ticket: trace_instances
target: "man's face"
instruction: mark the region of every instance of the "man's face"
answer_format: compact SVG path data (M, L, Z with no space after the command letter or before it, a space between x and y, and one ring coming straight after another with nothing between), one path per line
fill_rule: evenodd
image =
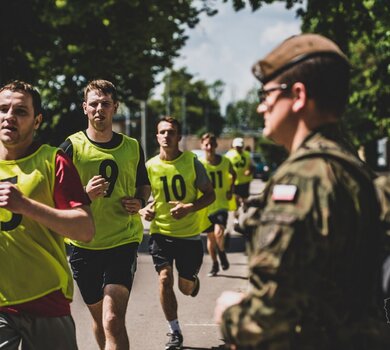
M0 94L0 142L7 147L19 146L29 146L33 140L34 132L39 126L42 120L42 115L40 114L35 117L32 97L28 92L4 90Z
M292 123L295 123L295 119L291 114L291 110L292 98L283 91L276 89L265 95L265 100L260 103L257 108L257 112L263 115L264 119L264 125L263 134L264 136L274 140L275 142L283 144L285 137L293 131ZM264 86L264 91L271 90L281 85L273 80Z
M164 121L163 121L158 124L157 129L157 140L160 146L160 147L169 149L170 148L177 148L181 137L178 132L175 126L171 123Z
M108 129L112 130L112 123L113 117L117 110L118 104L113 101L111 94L106 95L101 92L97 90L92 90L88 92L86 101L83 104L84 114L88 117L89 126L98 131L104 131Z
M201 144L201 149L205 151L206 154L215 154L216 147L216 143L211 140L210 138L207 138L203 140Z

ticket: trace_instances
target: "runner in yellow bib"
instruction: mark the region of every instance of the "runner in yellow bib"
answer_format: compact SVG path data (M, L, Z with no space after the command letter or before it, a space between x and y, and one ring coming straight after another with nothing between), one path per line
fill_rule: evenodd
M143 226L138 212L150 196L150 186L144 162L143 150L135 139L113 132L112 127L113 117L118 107L117 90L111 82L104 80L96 80L89 83L84 92L84 113L88 119L88 128L70 136L61 146L73 160L80 174L82 182L92 202L91 206L96 225L96 234L94 239L86 244L77 240L70 240L72 251L70 258L73 274L84 300L93 318L95 336L100 349L129 349L129 341L125 325L125 315L137 265L137 250L143 236Z
M179 142L181 138L181 127L179 122L170 116L160 120L157 126L157 140L160 146L160 154L147 161L147 168L152 187L154 201L141 211L145 219L151 221L149 249L159 276L160 301L170 330L170 338L166 346L167 350L182 349L183 338L179 324L177 312L177 300L173 288L174 281L173 272L173 264L174 260L179 275L178 282L179 290L185 295L197 296L199 289L199 280L197 276L202 263L203 255L203 247L200 235L209 224L206 207L215 200L215 194L211 183L203 166L192 152L180 152L179 147Z
M228 158L224 156L216 154L217 142L216 136L210 133L205 133L201 139L201 147L205 152L205 157L200 159L206 170L212 182L216 196L216 200L208 207L208 215L209 219L212 224L205 231L207 234L207 247L213 263L208 276L215 276L219 271L219 264L217 258L217 253L221 263L222 270L227 270L230 266L226 255L224 241L224 233L227 223L229 206L229 202L232 198L236 174Z
M89 199L85 194L78 174L70 159L57 148L40 144L34 140L34 134L42 122L41 98L38 92L29 84L18 80L0 88L0 290L0 349L18 349L20 342L22 349L46 349L73 350L77 349L74 323L70 313L70 303L73 296L73 283L65 252L64 236L86 242L92 240L94 233L94 226L89 206Z

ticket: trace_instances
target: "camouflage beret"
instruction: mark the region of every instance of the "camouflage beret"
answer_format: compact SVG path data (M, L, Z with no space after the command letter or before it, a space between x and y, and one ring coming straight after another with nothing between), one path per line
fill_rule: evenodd
M317 56L332 56L340 58L349 65L348 59L338 46L332 41L318 34L302 34L288 38L262 59L255 63L252 69L253 74L264 84L270 81L289 68L307 59Z

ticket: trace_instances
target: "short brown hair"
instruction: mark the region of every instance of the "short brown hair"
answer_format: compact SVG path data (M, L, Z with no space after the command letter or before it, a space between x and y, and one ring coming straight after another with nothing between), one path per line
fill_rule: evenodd
M90 91L97 90L106 95L111 95L112 99L113 99L114 103L118 102L118 97L117 90L115 86L112 82L106 80L100 79L96 80L90 81L84 90L84 98L85 102L87 100L87 96Z
M182 130L180 122L176 119L170 116L165 116L161 118L160 118L158 122L157 123L157 128L158 130L158 125L162 122L166 122L170 123L175 126L178 133L180 135L182 134Z
M212 144L217 145L217 137L212 133L208 132L208 133L203 134L201 138L201 142L203 143L206 139L210 139L211 143L214 143Z
M7 90L15 92L17 91L20 92L24 92L30 94L32 98L32 100L34 111L34 116L36 116L42 113L42 109L41 98L40 94L34 86L30 84L23 81L16 80L7 84L0 88L0 92Z
M290 86L296 82L300 82L304 84L306 88L308 98L312 98L316 103L319 110L333 113L337 116L341 116L345 109L348 100L349 92L350 70L347 64L335 56L316 56L302 62L293 66L280 74L275 80L281 83L284 83Z

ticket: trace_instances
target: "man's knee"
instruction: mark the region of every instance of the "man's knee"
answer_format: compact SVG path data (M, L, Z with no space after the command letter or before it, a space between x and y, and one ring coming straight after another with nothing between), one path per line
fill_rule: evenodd
M192 292L194 288L194 282L191 280L185 279L180 277L179 280L178 287L182 294L183 293L185 295L190 295Z
M103 325L105 333L108 333L114 336L121 334L124 328L125 324L125 318L116 314L116 313L112 312L108 312L104 315L103 324Z
M173 276L172 269L168 267L167 268L163 268L159 273L159 279L161 287L165 289L168 288L173 288Z

